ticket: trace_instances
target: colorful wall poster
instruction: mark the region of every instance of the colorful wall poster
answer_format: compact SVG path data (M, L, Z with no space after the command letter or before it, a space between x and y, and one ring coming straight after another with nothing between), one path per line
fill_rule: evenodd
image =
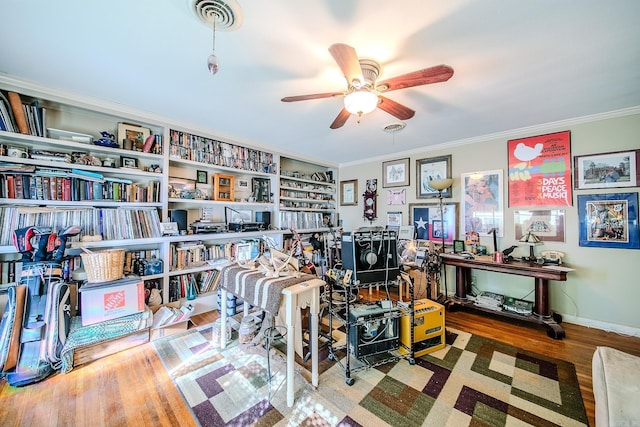
M508 192L508 202L510 207L523 206L572 206L570 131L564 131L551 134L512 140L508 140L508 161L509 169Z

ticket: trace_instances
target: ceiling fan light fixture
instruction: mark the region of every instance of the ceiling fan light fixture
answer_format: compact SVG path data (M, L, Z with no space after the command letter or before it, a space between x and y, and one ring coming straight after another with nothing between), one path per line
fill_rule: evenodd
M344 107L349 113L358 115L359 116L370 113L376 109L379 101L378 96L374 93L366 89L364 90L356 90L347 94L344 99Z

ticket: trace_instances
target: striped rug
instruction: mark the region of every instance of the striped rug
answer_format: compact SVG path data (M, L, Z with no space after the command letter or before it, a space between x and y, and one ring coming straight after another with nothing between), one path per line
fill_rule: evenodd
M299 367L296 373L296 399L293 408L287 408L283 358L277 353L272 355L268 366L264 349L234 341L222 352L210 346L211 326L154 341L154 345L171 377L191 408L195 419L203 426L475 426L584 426L588 424L574 366L570 363L540 355L466 333L448 328L446 348L416 359L414 366L403 360L354 373L355 384L347 386L342 368L335 362L324 361L317 391L305 380L304 368ZM272 372L271 382L267 381L267 365Z

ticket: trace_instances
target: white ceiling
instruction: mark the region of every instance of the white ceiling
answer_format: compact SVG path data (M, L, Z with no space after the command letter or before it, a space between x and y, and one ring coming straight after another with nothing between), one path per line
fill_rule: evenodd
M112 0L99 2L74 0L0 0L0 72L39 84L128 105L242 141L276 147L281 151L341 164L377 157L393 157L404 151L568 119L640 106L640 0L395 0L237 0L241 6L243 23L236 31L216 32L216 51L221 67L217 75L210 76L205 63L212 49L212 32L191 13L189 0ZM374 58L383 66L380 80L442 63L452 66L456 73L448 82L390 92L385 95L417 111L404 130L394 135L383 132L382 126L399 121L381 110L363 117L359 125L352 116L341 130L328 129L343 105L340 97L289 103L279 101L285 96L345 90L347 83L327 49L338 41L355 47L360 57Z

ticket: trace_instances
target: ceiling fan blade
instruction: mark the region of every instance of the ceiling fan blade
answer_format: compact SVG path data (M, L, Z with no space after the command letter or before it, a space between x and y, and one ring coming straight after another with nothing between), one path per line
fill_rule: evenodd
M344 108L343 108L330 126L331 129L337 129L343 126L344 125L351 114Z
M385 92L417 86L447 81L453 76L454 70L450 67L446 65L440 65L423 69L392 78L383 81L377 82L376 89L380 92Z
M316 99L327 98L339 96L344 96L344 92L333 92L331 93L323 93L304 95L295 96L291 96L285 97L280 100L283 102L291 102L307 100Z
M380 101L377 107L388 113L401 120L406 120L411 118L415 116L415 111L409 108L390 99L383 96L379 96Z
M360 84L364 84L364 78L358 57L355 48L345 44L339 43L330 46L329 51L343 73L347 81L349 88L353 83L356 79Z

